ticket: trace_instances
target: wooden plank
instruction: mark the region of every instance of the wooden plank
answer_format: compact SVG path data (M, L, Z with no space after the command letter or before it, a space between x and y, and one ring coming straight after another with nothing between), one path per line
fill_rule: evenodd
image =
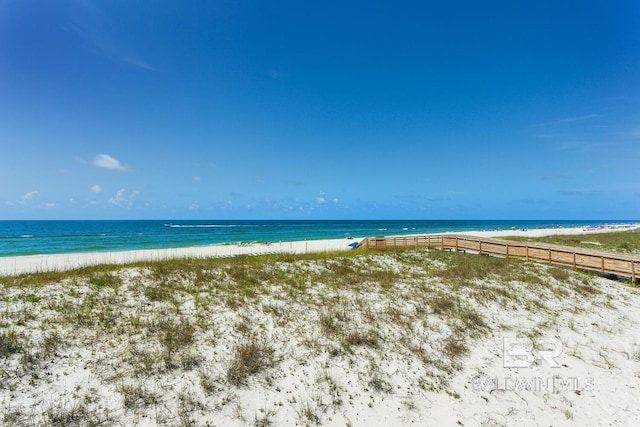
M574 263L574 257L572 253L569 253L561 251L553 251L552 254L552 262L557 264L568 265L573 265Z
M584 268L594 270L600 269L601 265L600 258L596 256L592 255L582 254L577 254L576 256L578 268Z
M583 269L615 274L630 277L633 281L637 280L637 273L640 262L640 256L612 253L565 246L526 242L517 242L463 235L430 235L426 236L404 236L365 238L360 242L359 247L387 247L418 246L425 245L429 247L434 246L459 251L468 251L495 256L518 257L530 260Z
M529 249L528 255L528 259L531 259L539 261L547 261L548 259L548 249L533 247L530 246Z
M526 258L527 256L527 248L525 247L518 247L510 246L509 252L512 257L517 257Z
M506 256L507 254L507 247L509 247L505 244L498 244L494 242L486 242L488 243L483 243L483 251L493 254L501 256Z
M467 251L479 251L480 247L480 242L471 241L466 239L462 240L461 239L459 246L463 249Z

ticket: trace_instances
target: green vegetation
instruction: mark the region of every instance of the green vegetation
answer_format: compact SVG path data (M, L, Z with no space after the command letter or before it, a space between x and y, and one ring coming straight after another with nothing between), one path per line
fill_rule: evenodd
M547 315L546 324L550 328L558 317L548 308L578 310L572 297L598 298L599 292L591 277L574 271L530 263L520 260L485 257L421 248L294 255L287 254L221 259L180 259L123 266L105 265L72 271L0 277L0 390L16 400L51 382L78 381L78 387L90 384L95 390L77 390L50 405L44 413L29 412L38 406L11 407L3 416L14 425L93 425L129 422L159 424L178 419L185 423L236 407L241 414L243 402L237 394L253 387L276 391L288 372L307 370L314 360L323 360L321 369L337 367L350 378L349 387L371 395L371 407L377 395L393 393L395 389L446 390L449 378L461 367L461 360L469 353L474 341L502 326L496 319L486 317L482 308L489 306L534 312L536 317ZM319 373L314 387L326 397L311 394L310 399L289 398L303 424L320 424L328 405L337 408L350 403L344 385L327 372ZM263 408L259 414L249 416L256 425L269 425L278 408ZM401 380L390 375L384 364L412 367L412 373ZM120 407L115 407L110 392L119 396Z
M504 239L519 241L538 242L578 247L597 250L602 250L633 254L640 254L640 230L622 231L575 235L556 235L537 238L513 237L504 237Z
M233 352L233 358L226 374L227 380L232 384L236 386L244 385L249 377L266 369L274 364L273 349L263 342L260 342L255 339L251 339L245 342L242 342L235 346Z

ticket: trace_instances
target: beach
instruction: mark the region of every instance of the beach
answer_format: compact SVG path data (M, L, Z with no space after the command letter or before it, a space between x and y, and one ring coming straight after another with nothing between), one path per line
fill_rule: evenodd
M105 264L124 264L136 262L185 258L191 258L226 257L244 255L255 255L273 253L300 253L347 250L353 249L350 245L368 236L350 236L350 238L334 239L326 239L265 243L246 243L200 246L183 248L153 249L126 251L94 252L67 254L35 255L0 257L0 275L11 275L44 271L62 271L94 265ZM634 224L626 224L608 228L599 228L585 229L585 227L523 229L478 231L468 231L463 234L484 237L500 237L509 236L538 237L561 234L587 234L614 230L621 231L638 229L640 225Z
M329 426L480 425L566 426L581 425L630 426L640 421L640 294L638 288L602 277L548 265L415 248L404 251L359 252L348 246L361 238L310 241L227 245L179 249L0 258L5 274L33 271L59 271L94 264L124 264L95 272L71 273L41 283L5 276L0 287L0 365L4 386L0 387L0 405L6 425L233 425L325 425ZM467 232L484 237L503 235L533 237L555 234L590 234L602 231L577 228ZM234 257L264 253L306 253L345 250L327 258L282 258ZM132 267L129 262L175 259L211 258L204 262Z

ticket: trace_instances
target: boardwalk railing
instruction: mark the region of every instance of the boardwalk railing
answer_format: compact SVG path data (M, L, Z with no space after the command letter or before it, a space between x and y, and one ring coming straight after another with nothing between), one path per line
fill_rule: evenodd
M512 241L463 235L445 234L447 235L424 235L364 238L357 247L380 248L391 248L395 247L420 246L434 247L458 251L510 258L516 257L534 261L566 266L603 273L629 277L634 283L640 275L640 256L622 254L551 244Z

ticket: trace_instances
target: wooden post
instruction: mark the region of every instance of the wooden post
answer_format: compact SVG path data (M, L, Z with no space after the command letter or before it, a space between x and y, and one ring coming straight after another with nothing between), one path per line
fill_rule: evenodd
M457 253L459 250L459 239L458 237L454 238L456 239L455 242L455 249Z
M552 260L551 253L551 248L549 248L548 253L548 261L551 265L551 258Z
M605 272L605 267L604 256L601 256L601 271L604 272Z
M573 267L576 268L576 254L577 253L573 252Z
M482 255L482 243L480 240L479 245L479 255Z
M525 243L526 257L526 261L529 261L529 248L528 243Z
M635 262L633 261L631 261L632 265L632 283L635 283L636 279L635 272Z
M508 260L509 256L509 246L510 245L506 244L506 257Z

